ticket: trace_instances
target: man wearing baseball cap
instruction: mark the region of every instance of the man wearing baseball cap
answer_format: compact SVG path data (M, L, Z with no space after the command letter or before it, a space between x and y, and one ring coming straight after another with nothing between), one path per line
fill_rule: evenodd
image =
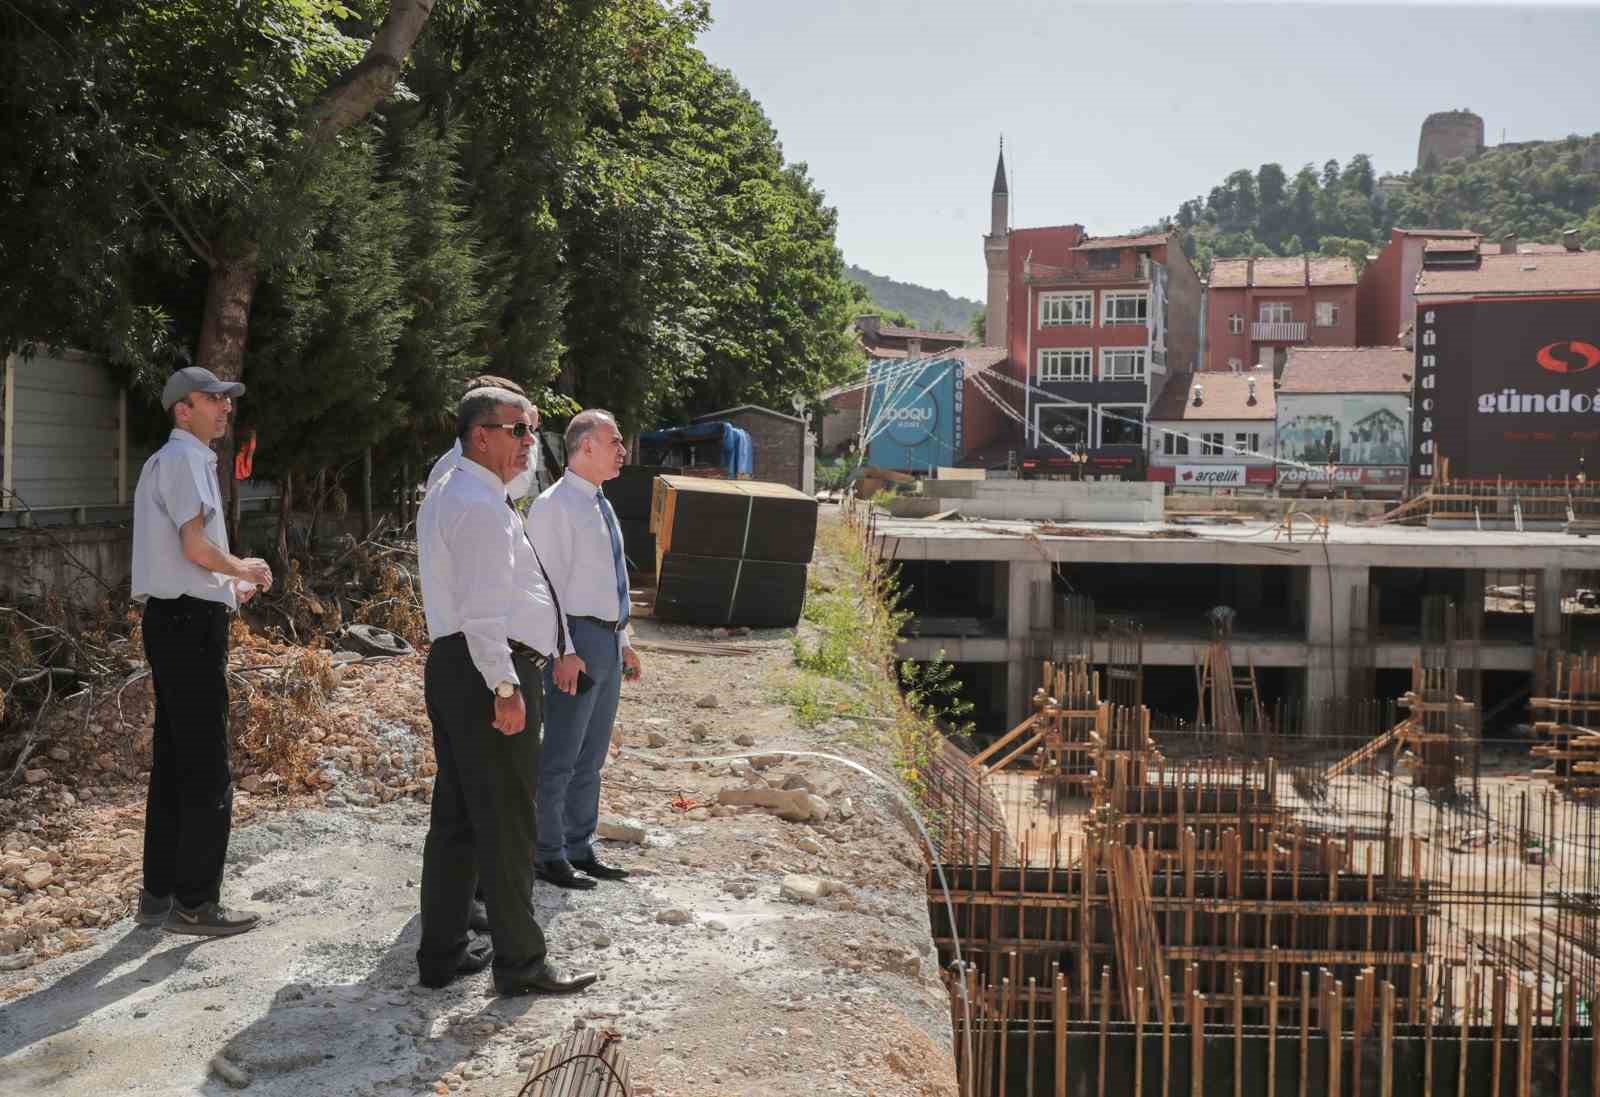
M258 914L228 910L220 904L220 886L231 826L232 781L229 765L226 670L230 613L273 580L264 560L230 554L212 442L226 433L234 399L245 393L243 384L223 381L202 367L187 367L172 374L163 389L162 402L175 425L167 441L142 467L134 498L132 596L143 604L142 635L155 693L153 755L146 814L142 891L136 921L187 935L226 936L244 932L257 924Z

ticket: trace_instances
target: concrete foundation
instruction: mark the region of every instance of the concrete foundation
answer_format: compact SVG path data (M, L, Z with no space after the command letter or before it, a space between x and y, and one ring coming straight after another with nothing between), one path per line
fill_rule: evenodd
M963 517L1045 521L1095 521L1126 522L1160 521L1163 513L1164 484L1137 482L1086 482L1027 480L942 481L931 480L922 482L923 497L940 499L945 505L937 509L958 509Z
M996 587L1005 586L1005 617L988 636L941 637L926 634L901 641L901 657L928 659L940 652L951 662L1004 662L1008 668L1007 721L1012 727L1024 717L1038 674L1029 645L1038 627L1036 603L1056 576L1093 597L1096 591L1080 585L1086 564L1145 570L1154 578L1148 605L1129 613L1144 627L1143 655L1146 666L1190 667L1207 639L1204 623L1189 605L1173 611L1169 591L1184 581L1173 569L1200 564L1231 567L1231 595L1242 611L1234 642L1237 664L1248 654L1258 668L1303 668L1305 701L1355 697L1370 688L1372 670L1407 670L1417 657L1421 640L1414 625L1385 631L1377 626L1374 570L1423 571L1426 589L1451 593L1481 636L1486 570L1529 571L1538 575L1538 599L1530 636L1503 631L1485 637L1477 653L1479 670L1532 674L1537 652L1558 649L1563 640L1562 591L1566 572L1593 569L1593 551L1584 541L1564 534L1430 530L1406 527L1333 527L1327 540L1274 541L1272 525L1222 526L1191 537L1185 529L1152 523L1094 524L1091 536L1040 536L1032 523L985 523L981 530L961 522L928 523L881 518L876 528L880 551L899 560L993 561ZM1287 597L1276 608L1260 598L1265 569L1298 568L1300 574L1267 587ZM1104 637L1094 642L1095 661L1107 660ZM1464 686L1476 695L1479 686L1469 678Z

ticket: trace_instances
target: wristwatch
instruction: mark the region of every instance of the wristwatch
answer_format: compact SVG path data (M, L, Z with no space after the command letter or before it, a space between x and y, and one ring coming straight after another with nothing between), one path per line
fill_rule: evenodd
M494 691L497 697L504 699L509 699L513 695L517 688L517 683L510 681L501 681L496 686Z

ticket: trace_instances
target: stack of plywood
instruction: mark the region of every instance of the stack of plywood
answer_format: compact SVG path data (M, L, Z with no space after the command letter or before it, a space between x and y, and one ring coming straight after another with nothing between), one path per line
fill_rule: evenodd
M720 481L665 475L655 478L650 527L655 538L657 577L656 616L661 620L710 625L786 627L797 623L804 602L807 568L815 543L817 504L813 498L785 485L756 481Z

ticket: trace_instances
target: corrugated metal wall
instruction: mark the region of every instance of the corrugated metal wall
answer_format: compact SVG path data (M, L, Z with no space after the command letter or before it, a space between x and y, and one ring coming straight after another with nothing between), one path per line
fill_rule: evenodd
M15 355L5 360L3 466L0 471L6 491L0 501L0 509L36 508L109 505L127 501L123 393L100 364L85 356L68 353L60 358L41 354L26 361Z

